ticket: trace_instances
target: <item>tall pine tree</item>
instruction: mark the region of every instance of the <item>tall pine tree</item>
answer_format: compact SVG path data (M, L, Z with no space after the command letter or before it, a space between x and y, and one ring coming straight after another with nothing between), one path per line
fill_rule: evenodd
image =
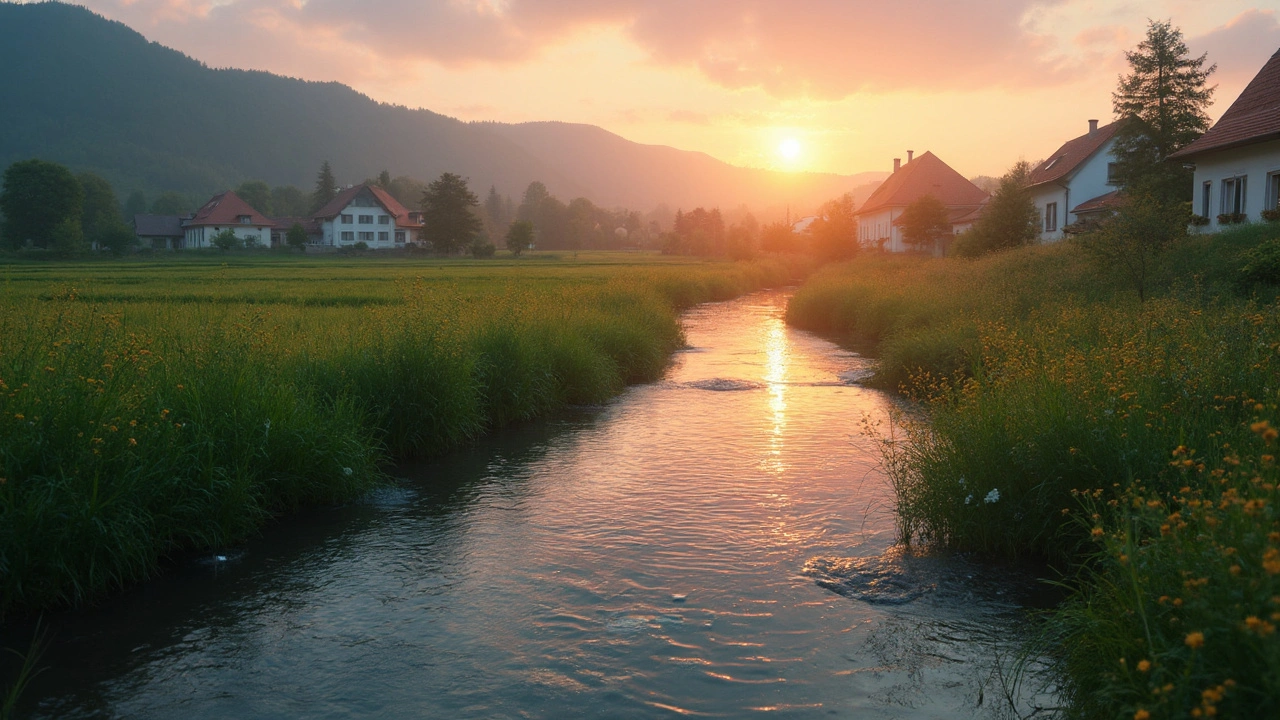
M468 187L466 179L454 173L445 173L427 187L422 199L423 221L422 238L430 243L438 254L452 254L469 246L474 237L482 228L481 220L473 211L480 201Z
M317 178L316 189L313 196L312 211L317 211L333 200L337 193L336 187L337 183L327 159L323 163Z
M1167 22L1150 21L1147 36L1134 51L1125 53L1132 72L1121 77L1113 99L1114 111L1121 124L1116 136L1115 153L1118 179L1123 186L1167 202L1190 201L1192 190L1192 173L1176 163L1165 162L1168 156L1202 135L1211 126L1207 111L1215 87L1207 87L1207 79L1216 69L1216 65L1205 66L1207 55L1191 58L1180 30Z

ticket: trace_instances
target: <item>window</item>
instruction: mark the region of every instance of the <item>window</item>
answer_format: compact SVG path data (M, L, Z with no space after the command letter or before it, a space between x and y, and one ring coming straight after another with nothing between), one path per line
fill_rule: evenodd
M372 215L359 215L359 224L373 224L374 220Z
M1048 203L1045 208L1044 227L1044 232L1053 232L1057 231L1058 225L1058 206L1056 202L1054 203Z
M405 231L395 231L395 242L399 244L403 244L406 240L406 235Z
M1221 214L1245 214L1246 210L1246 177L1242 176L1222 180L1223 193L1222 191Z
M1269 173L1267 179L1268 187L1264 205L1266 210L1276 210L1280 209L1280 171Z
M374 238L374 232L359 232L358 235L359 241L366 242L373 242Z
M238 223L246 225L252 223L252 217L249 215L240 215L237 218Z
M1203 217L1208 218L1212 217L1211 206L1211 196L1212 182L1204 182L1202 188L1202 212L1200 213Z
M378 232L378 242L384 243L389 241L389 233L386 231Z
M388 225L390 222L390 216L384 215L379 215L378 218L378 224L383 225Z
M350 231L343 231L341 234L341 238L342 242L354 242L354 232Z
M341 214L341 224L353 224L353 215L347 214Z
M1113 162L1109 162L1107 166L1107 185L1120 185L1117 175L1117 163Z

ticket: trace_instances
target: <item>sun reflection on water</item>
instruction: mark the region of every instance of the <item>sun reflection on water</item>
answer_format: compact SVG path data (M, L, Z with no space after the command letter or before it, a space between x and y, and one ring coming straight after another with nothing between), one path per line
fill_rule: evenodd
M788 466L783 459L783 452L787 421L787 379L791 353L785 325L782 318L773 318L766 329L764 379L768 386L769 406L772 422L768 451L763 461L764 469L769 472L780 476L786 472Z

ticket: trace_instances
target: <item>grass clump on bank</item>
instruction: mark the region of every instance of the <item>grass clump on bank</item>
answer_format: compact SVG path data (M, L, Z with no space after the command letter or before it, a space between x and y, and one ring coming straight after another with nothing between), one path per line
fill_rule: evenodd
M382 480L381 468L390 458L437 453L502 425L541 416L565 405L602 402L630 383L655 379L682 340L676 312L692 303L722 299L792 279L794 269L779 263L606 263L597 258L590 263L530 266L439 262L340 264L332 261L250 262L235 266L193 262L7 268L0 304L0 539L0 612L80 602L150 574L161 558L176 551L215 547L247 537L271 515L302 505L347 500Z
M903 536L913 540L1011 558L1046 558L1062 571L1076 594L1050 620L1073 714L1086 717L1273 716L1280 712L1280 635L1280 517L1275 508L1276 421L1280 416L1280 315L1274 285L1255 271L1280 229L1255 225L1223 235L1182 239L1158 258L1145 304L1121 280L1100 270L1081 249L1068 244L1014 251L976 261L879 258L817 274L797 295L788 317L794 323L849 339L882 352L878 381L921 401L921 420L906 423L906 437L886 444Z

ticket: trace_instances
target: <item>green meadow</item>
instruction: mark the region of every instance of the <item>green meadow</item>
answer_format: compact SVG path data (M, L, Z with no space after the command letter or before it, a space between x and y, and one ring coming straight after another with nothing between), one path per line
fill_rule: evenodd
M1148 301L1140 302L1133 288L1073 243L1025 248L973 260L869 256L813 275L790 305L788 321L880 355L877 383L911 398L898 435L881 431L885 462L895 485L901 532L908 541L1009 559L1047 560L1051 579L1068 589L1071 597L1047 617L1036 651L1056 659L1072 717L1280 717L1280 474L1276 467L1280 390L1279 224L1268 224L1180 241L1152 260Z
M358 257L216 256L0 266L0 539L0 614L82 602L149 575L163 558L178 552L218 547L243 539L274 515L307 504L343 501L381 482L389 461L444 451L506 424L529 420L570 405L601 403L632 383L656 379L683 341L676 313L685 307L791 281L803 268L778 262L706 262L633 255L586 254L483 261Z

